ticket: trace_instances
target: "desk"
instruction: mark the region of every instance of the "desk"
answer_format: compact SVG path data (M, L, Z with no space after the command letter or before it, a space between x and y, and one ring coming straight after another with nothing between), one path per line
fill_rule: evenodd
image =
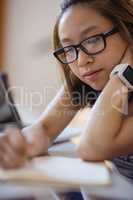
M14 200L19 197L23 198L27 197L28 200L32 199L39 200L59 200L61 199L59 194L63 193L68 192L68 191L67 187L66 190L64 187L63 191L58 188L50 187L44 184L33 184L35 185L15 183L13 184L0 182L0 200L10 199ZM133 188L132 190L133 185L129 182L115 170L111 173L112 183L112 185L107 187L88 187L90 188L84 187L80 187L81 191L84 198L84 200L103 199L113 199L113 200L117 199L121 200L123 199L128 200L133 199ZM58 155L71 157L75 157L75 152L74 154L75 146L73 143L69 141L70 142L65 142L58 144L52 146L49 150L49 154L54 155Z

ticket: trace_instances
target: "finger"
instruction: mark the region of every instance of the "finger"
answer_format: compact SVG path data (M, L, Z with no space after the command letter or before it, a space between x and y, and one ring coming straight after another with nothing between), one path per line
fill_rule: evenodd
M27 154L27 143L24 136L22 135L20 130L17 128L7 128L5 131L5 132L8 136L8 141L10 144L12 148L16 153L22 155Z
M20 130L12 128L8 128L7 130L6 128L5 134L4 136L0 138L0 166L5 168L9 168L16 167L22 165L25 161L27 157L26 154L25 141L23 136L21 135L20 134Z
M21 159L18 159L12 160L10 156L7 155L9 154L5 154L2 159L1 164L0 163L1 168L7 169L20 167L21 166L24 164L25 160L23 157L23 160L21 156Z
M1 139L0 142L0 166L6 168L10 168L19 166L23 164L26 159L26 158L24 155L20 155L14 151L14 150L11 146L8 141L8 138L5 137Z

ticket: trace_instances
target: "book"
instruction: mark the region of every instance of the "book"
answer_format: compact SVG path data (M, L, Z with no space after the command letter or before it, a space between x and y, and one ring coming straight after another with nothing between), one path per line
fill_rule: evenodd
M74 137L80 136L82 132L83 131L79 128L73 127L69 127L69 126L65 128L58 137L54 140L54 144L56 144L67 141Z
M111 182L110 174L107 167L104 162L95 163L91 162L85 162L78 158L70 158L59 156L44 156L42 157L38 157L33 159L24 166L20 168L7 170L0 169L0 181L5 181L12 182L16 181L28 183L42 183L46 185L51 185L57 187L78 188L81 186L102 186L109 185Z

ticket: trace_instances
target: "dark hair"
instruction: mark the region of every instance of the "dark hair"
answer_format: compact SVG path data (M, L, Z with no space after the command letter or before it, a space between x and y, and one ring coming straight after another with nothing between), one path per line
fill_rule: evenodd
M133 1L131 0L63 0L61 4L61 12L58 18L54 28L54 33L53 37L54 49L60 48L61 46L59 37L58 32L58 27L60 20L62 16L66 11L69 8L78 4L84 4L88 5L89 8L92 8L96 10L109 19L113 22L113 24L117 26L119 30L121 35L127 43L131 46L132 52L133 50ZM72 97L72 100L75 105L77 104L79 105L80 103L80 107L84 107L89 103L90 106L92 106L96 100L100 92L95 90L88 85L83 82L74 75L71 70L69 66L64 64L60 64L63 72L64 77L63 77L65 81L69 91ZM79 95L80 93L80 99L76 97L77 93Z

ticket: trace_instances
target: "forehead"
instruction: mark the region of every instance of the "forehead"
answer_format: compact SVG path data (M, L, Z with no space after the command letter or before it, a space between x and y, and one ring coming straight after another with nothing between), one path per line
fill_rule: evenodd
M76 36L78 38L83 36L85 34L89 34L85 32L87 31L93 34L97 34L97 31L101 31L105 29L105 30L112 25L112 22L108 19L103 16L98 12L95 10L84 5L77 5L67 9L67 10L63 15L60 20L59 25L58 32L59 30L59 37L61 41L65 39L74 40L72 39L76 40Z

